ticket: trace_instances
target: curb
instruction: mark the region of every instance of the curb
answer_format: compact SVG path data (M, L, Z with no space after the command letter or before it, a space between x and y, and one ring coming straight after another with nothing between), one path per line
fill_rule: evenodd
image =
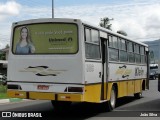
M6 103L10 102L9 99L0 99L0 105L2 103Z
M13 102L19 102L23 100L24 99L16 98L11 98L7 99L0 99L0 104Z
M11 98L10 97L9 102L19 102L23 100L24 99L16 98Z

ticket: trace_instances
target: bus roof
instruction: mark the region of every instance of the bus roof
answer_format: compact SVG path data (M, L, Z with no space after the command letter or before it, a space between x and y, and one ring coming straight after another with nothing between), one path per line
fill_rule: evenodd
M89 23L85 21L82 22L86 25L87 25L91 26L100 30L104 31L113 35L115 35L124 39L126 39L132 42L143 45L143 46L148 47L148 45L144 43L137 41L135 41L131 39L127 36L122 35L118 33L112 31L102 27L94 25L94 24Z
M135 43L140 44L146 47L148 47L148 45L138 41L135 41L126 36L122 35L112 31L99 26L97 26L88 22L80 20L80 19L63 18L53 18L55 19L51 18L42 18L38 19L33 19L21 21L13 23L13 25L19 25L17 24L21 25L26 24L30 24L40 22L65 22L63 21L70 22L76 22L78 21L83 23L84 25L93 27L94 28L98 29L105 32L109 33L113 35L115 35L124 39L126 39Z

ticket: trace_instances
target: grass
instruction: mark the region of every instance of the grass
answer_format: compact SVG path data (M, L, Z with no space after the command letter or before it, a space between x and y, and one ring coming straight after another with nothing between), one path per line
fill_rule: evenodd
M7 86L0 85L0 99L9 99L10 102L18 102L23 100L19 98L11 98L7 96Z
M6 93L0 93L0 99L7 99L8 97Z
M8 97L6 91L7 93L7 87L2 85L0 85L0 99L7 99Z

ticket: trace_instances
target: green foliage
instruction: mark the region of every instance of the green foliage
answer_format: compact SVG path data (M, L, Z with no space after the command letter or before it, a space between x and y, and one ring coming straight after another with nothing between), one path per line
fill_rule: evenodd
M6 93L7 89L6 86L4 86L0 84L0 93Z
M150 59L153 60L154 60L154 52L152 51L150 51Z
M8 43L5 47L5 48L9 48L9 44Z
M1 52L3 53L0 53L0 60L5 60L5 53Z
M110 24L110 20L114 20L112 19L107 18L109 17L106 17L102 18L99 24L100 26L110 30L113 30L111 28L112 24Z
M0 99L7 99L8 97L6 93L1 93L0 91Z
M4 99L8 98L7 93L6 94L7 90L7 86L0 85L0 99Z

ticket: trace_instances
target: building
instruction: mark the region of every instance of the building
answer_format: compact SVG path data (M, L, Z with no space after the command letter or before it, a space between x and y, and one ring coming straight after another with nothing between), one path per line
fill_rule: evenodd
M153 63L158 64L158 62L160 59L160 54L159 56L160 52L159 54L160 48L160 40L155 40L153 41L144 41L146 42L143 42L149 46L150 56L150 63Z
M5 60L8 60L9 50L9 48L3 48L5 49L1 49L0 51L5 53Z
M5 48L3 49L0 50L1 55L3 53L5 53L5 60L0 60L0 69L7 68L8 62L9 48Z

